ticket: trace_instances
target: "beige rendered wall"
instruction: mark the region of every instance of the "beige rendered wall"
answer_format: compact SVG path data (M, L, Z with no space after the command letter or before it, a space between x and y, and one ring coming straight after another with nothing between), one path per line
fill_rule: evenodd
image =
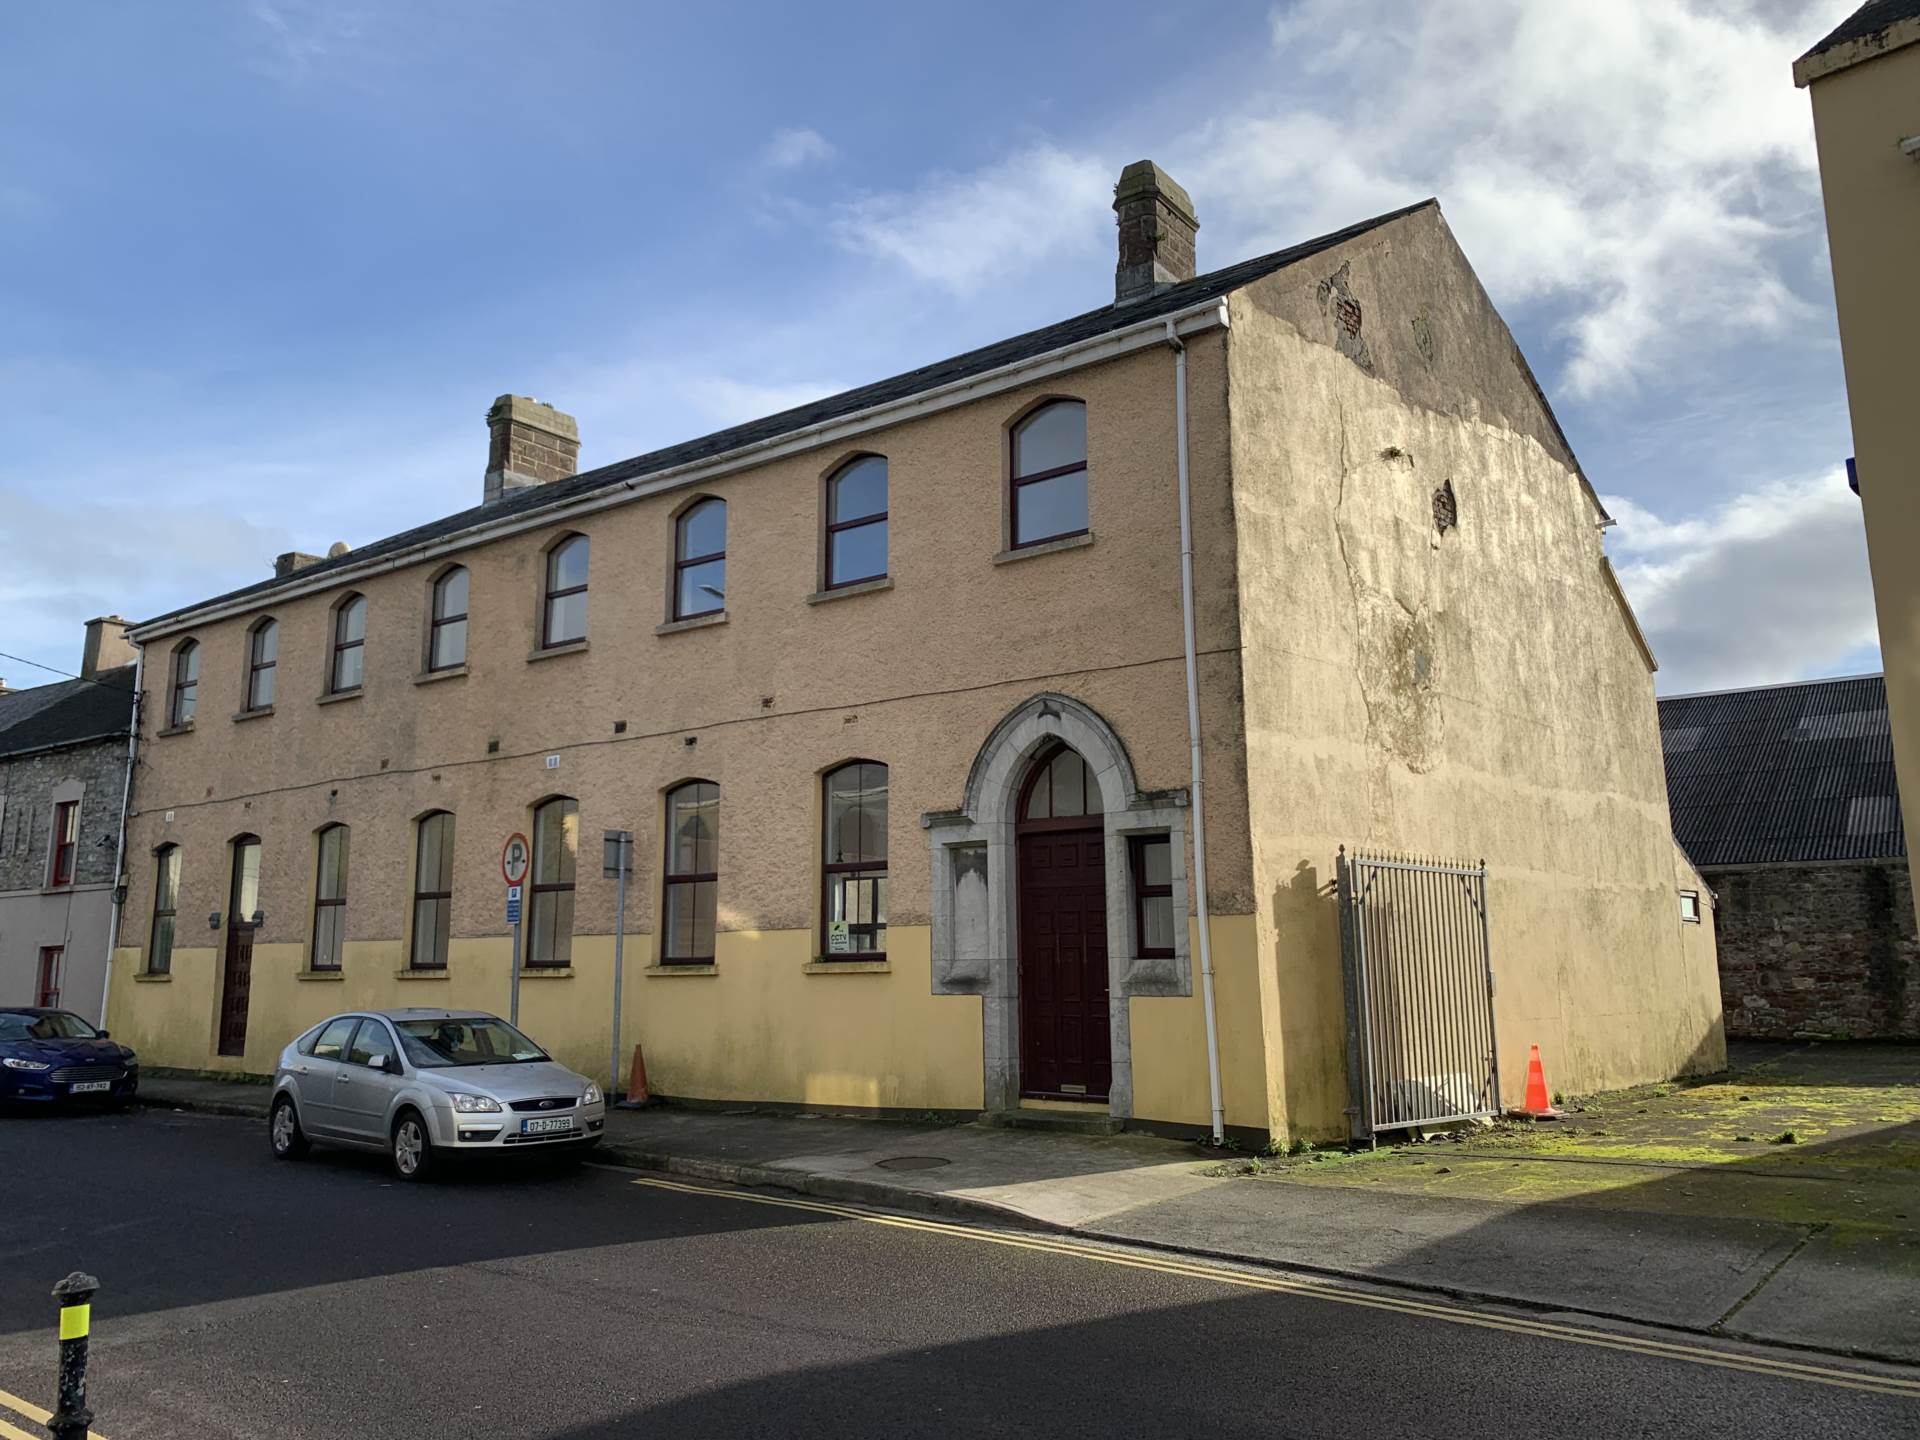
M1601 558L1600 514L1504 328L1433 207L1234 295L1230 365L1257 932L1271 1108L1290 1131L1329 1136L1344 1129L1343 1008L1332 864L1339 845L1488 861L1503 1093L1518 1098L1530 1042L1540 1044L1555 1089L1590 1089L1720 1066L1724 1051L1711 946L1683 934L1650 667ZM1457 498L1458 527L1437 532L1432 493L1449 480Z
M1908 22L1909 44L1817 79L1810 84L1842 350L1898 772L1911 792L1920 773L1920 441L1920 410L1914 403L1916 376L1920 376L1920 162L1901 154L1898 141L1920 134L1920 33ZM1920 855L1920 804L1907 809L1908 856Z
M1040 690L1074 695L1111 722L1148 790L1187 784L1171 354L1158 348L892 428L859 444L890 458L890 589L815 604L822 481L854 448L775 461L701 487L729 501L727 621L663 635L673 516L691 494L644 498L581 521L592 542L587 649L531 659L545 533L493 541L459 557L471 570L469 669L460 677L421 677L430 566L419 565L191 630L203 647L198 720L190 733L155 737L176 632L148 640L150 699L129 838L131 901L115 984L114 1021L153 1063L260 1071L306 1022L342 1007L410 1003L507 1007L508 962L497 855L508 832L530 829L531 806L552 793L578 797L582 840L573 975L525 982L522 1015L535 1035L588 1074L607 1075L614 885L599 875L599 835L612 826L635 831L637 871L628 909L626 1036L644 1041L654 1088L677 1096L940 1108L981 1104L981 1001L929 993L929 850L920 815L959 806L976 752L1001 717ZM1224 339L1219 331L1190 340L1203 689L1213 810L1210 855L1217 928L1250 912L1226 445ZM818 972L820 773L853 756L890 765L890 970ZM1000 564L1007 424L1048 393L1088 401L1092 545ZM722 787L718 974L661 974L647 969L659 899L664 790L696 775ZM248 1052L238 1063L213 1057L220 942L205 917L226 907L227 841L242 831L262 836L264 928L257 938ZM1207 1101L1197 999L1134 999L1136 1085L1155 1118L1205 1124ZM452 966L446 980L402 978L415 817L441 807L457 814ZM344 979L300 979L311 928L316 830L334 820L353 827ZM1251 948L1222 945L1223 986L1248 1018L1228 1027L1235 1124L1265 1120ZM331 605L351 587L368 596L365 686L360 698L320 705ZM154 846L181 844L180 940L170 981L137 979L152 901ZM277 706L270 717L237 721L247 626L267 612L281 621Z

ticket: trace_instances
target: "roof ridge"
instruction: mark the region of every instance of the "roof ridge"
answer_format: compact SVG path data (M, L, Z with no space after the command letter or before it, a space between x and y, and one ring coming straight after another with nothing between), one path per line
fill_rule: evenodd
M1657 704L1664 704L1670 701L1726 696L1776 690L1837 684L1865 680L1884 679L1884 671L1844 675L1753 685L1714 690L1706 690L1657 696Z

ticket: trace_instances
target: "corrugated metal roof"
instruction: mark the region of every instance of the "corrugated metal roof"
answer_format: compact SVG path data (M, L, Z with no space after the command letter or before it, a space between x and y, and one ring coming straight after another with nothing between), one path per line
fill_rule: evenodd
M1877 675L1665 698L1658 702L1674 833L1696 866L1905 857L1906 844L1896 782L1883 676Z

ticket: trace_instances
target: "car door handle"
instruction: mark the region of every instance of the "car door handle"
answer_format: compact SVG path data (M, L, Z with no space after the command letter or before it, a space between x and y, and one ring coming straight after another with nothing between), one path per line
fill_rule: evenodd
M352 1081L350 1076L343 1074L337 1077L338 1083L342 1085L350 1085Z

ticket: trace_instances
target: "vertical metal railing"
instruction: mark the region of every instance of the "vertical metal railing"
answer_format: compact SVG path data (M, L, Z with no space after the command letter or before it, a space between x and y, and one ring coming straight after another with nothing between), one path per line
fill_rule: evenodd
M1347 854L1343 846L1335 867L1346 1000L1350 1138L1360 1142L1386 1130L1445 1123L1499 1113L1500 1097L1485 865L1379 854Z

